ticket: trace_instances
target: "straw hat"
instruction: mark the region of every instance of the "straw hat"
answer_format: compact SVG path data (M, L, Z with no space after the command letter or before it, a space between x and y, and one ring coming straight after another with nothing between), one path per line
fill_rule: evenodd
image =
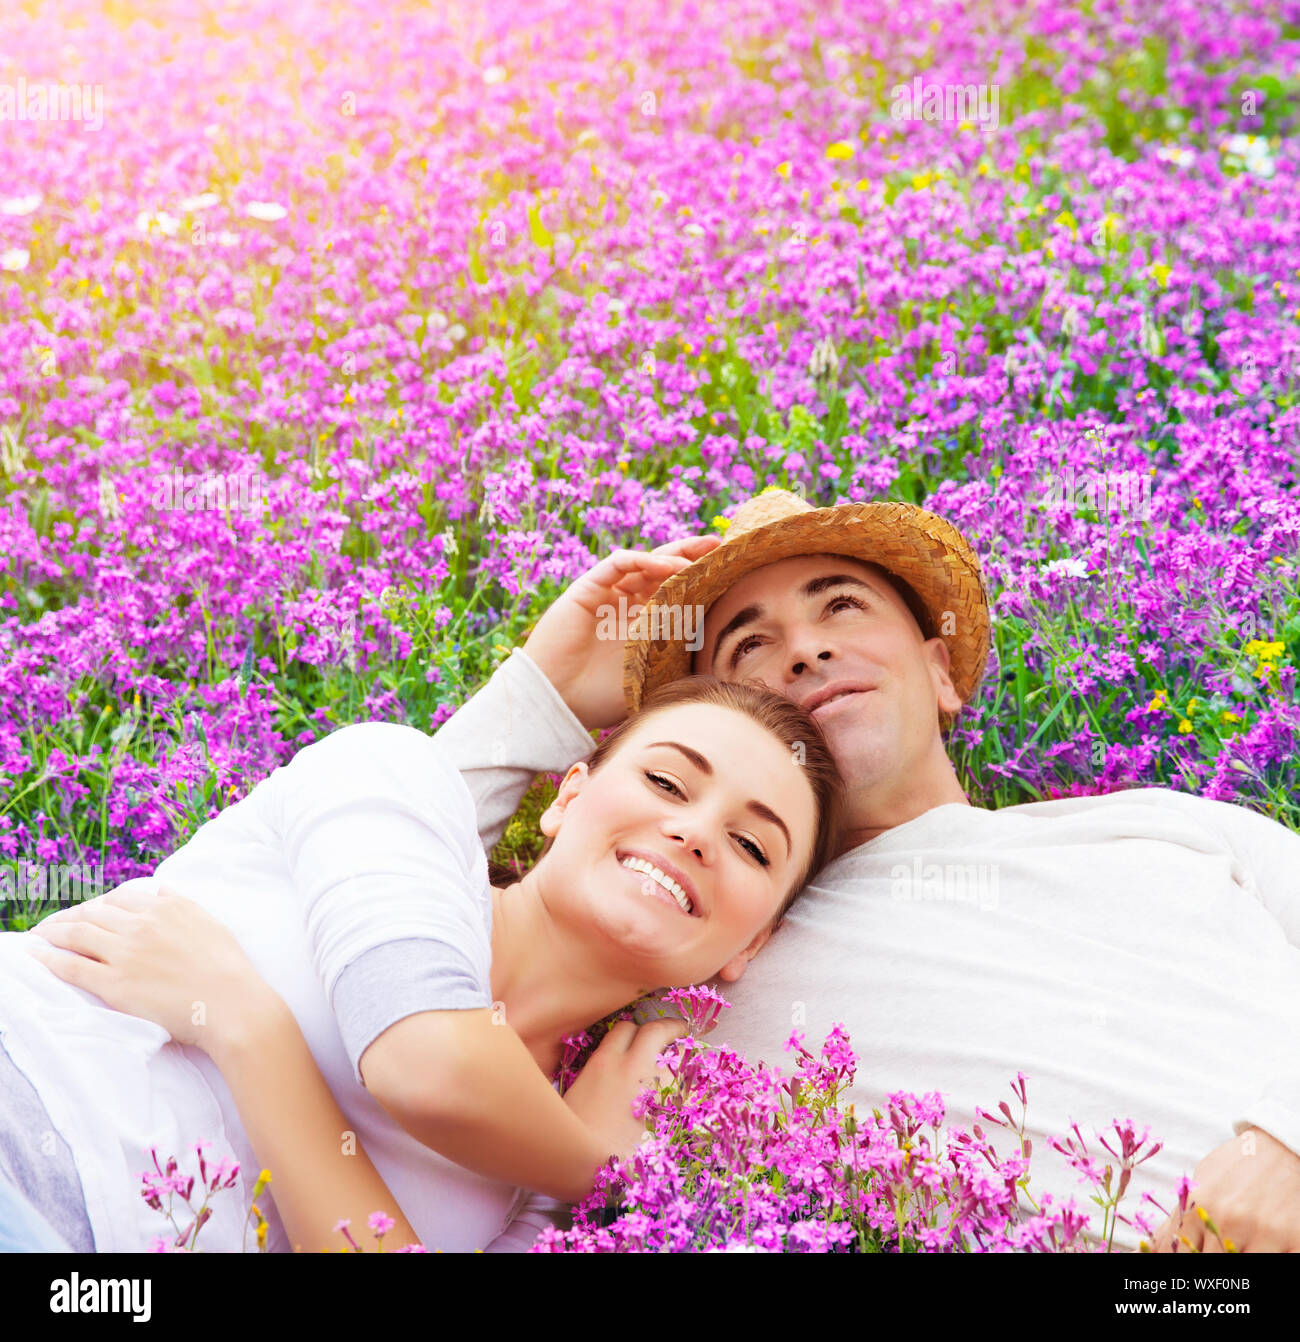
M665 615L654 616L655 607L709 607L739 580L760 567L798 556L834 553L877 564L909 586L917 599L907 601L926 638L941 636L949 649L951 679L963 705L969 701L984 672L990 648L990 623L987 598L977 558L957 529L938 515L902 502L871 502L816 508L789 490L768 489L744 503L732 517L721 545L663 583L634 623L625 650L624 689L630 712L638 711L643 697L655 688L690 673L690 652L685 645L680 615L675 625Z

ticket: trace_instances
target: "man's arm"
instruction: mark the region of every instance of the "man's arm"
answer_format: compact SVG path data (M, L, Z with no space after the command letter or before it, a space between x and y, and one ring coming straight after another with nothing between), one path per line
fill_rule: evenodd
M1236 1135L1209 1153L1195 1168L1192 1206L1204 1208L1219 1230L1214 1238L1193 1210L1178 1228L1171 1217L1156 1233L1155 1247L1166 1250L1180 1233L1190 1245L1217 1250L1222 1239L1244 1251L1300 1251L1300 1063L1294 1070L1268 1077L1256 1095L1243 1095L1233 1129ZM1283 824L1246 807L1170 792L1175 804L1217 832L1234 855L1234 876L1247 894L1267 910L1290 945L1300 947L1300 836Z
M516 648L481 689L436 731L433 738L438 755L462 775L474 803L478 833L485 850L491 852L536 775L543 772L562 773L592 752L595 742L524 649Z
M614 725L626 716L622 680L625 640L611 615L622 610L630 622L662 582L717 546L719 538L701 536L670 543L650 552L616 551L577 579L543 615L523 646L504 662L487 684L434 734L439 753L463 777L475 804L478 832L486 852L495 846L537 772L563 773L595 748L588 731Z

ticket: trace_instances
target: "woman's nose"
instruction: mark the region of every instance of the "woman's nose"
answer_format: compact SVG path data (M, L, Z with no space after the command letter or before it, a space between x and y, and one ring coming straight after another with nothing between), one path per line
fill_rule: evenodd
M678 815L666 819L662 827L665 837L693 852L701 861L708 862L712 848L701 825L687 821L682 816Z

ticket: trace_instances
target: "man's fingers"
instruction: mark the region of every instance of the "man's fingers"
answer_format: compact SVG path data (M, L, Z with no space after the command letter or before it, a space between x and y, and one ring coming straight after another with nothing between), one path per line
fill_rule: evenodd
M717 535L707 534L688 537L657 547L652 553L656 555L676 555L683 556L692 561L710 552L721 544L721 537Z

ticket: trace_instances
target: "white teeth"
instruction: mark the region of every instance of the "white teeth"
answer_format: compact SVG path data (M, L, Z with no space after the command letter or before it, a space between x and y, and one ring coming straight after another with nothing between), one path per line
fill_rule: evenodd
M646 860L634 857L628 857L621 860L620 865L648 876L669 893L683 910L689 914L693 912L693 904L680 884Z

